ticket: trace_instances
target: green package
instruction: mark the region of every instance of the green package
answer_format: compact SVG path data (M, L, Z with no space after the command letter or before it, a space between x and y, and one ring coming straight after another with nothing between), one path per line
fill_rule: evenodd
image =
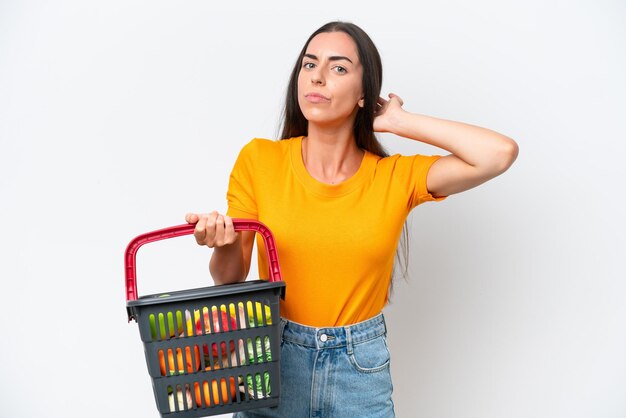
M265 336L262 345L260 337L256 337L254 347L251 339L248 339L247 344L247 349L249 364L255 364L272 361L270 344L270 340L268 336ZM258 372L255 376L248 375L246 379L247 383L247 388L249 395L260 399L271 394L270 378L269 373L265 372L262 377Z

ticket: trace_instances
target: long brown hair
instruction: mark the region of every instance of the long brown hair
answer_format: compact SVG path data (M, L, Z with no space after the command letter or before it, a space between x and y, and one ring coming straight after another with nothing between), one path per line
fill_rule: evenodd
M308 134L308 122L304 116L298 104L298 78L302 65L302 60L310 42L315 36L321 33L336 32L344 32L353 39L357 47L358 56L363 68L362 86L364 103L363 107L358 110L355 121L353 131L357 146L362 149L383 157L388 155L376 137L373 128L373 121L378 99L380 95L382 80L382 62L377 49L370 37L359 26L348 22L334 21L324 25L311 34L301 51L292 70L286 94L281 139L285 139Z
M284 107L282 115L282 132L279 139L288 139L294 137L308 135L308 122L301 110L298 101L298 78L302 65L302 61L311 40L320 33L337 32L343 32L350 36L356 45L359 59L363 69L362 87L364 103L362 108L358 109L353 129L353 133L358 147L381 157L389 156L376 136L373 127L373 123L378 100L381 90L383 73L380 55L375 45L369 36L358 26L350 22L334 21L322 26L310 35L299 54L291 73L287 89ZM408 275L408 232L407 223L405 223L396 253L396 261L392 275L397 272L396 267L400 267L400 274L406 279Z

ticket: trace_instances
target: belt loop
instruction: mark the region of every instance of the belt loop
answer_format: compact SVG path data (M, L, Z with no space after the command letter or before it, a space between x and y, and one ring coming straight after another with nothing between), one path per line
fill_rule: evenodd
M384 328L384 335L387 336L387 328L385 318L383 314L381 312L382 321Z
M345 327L346 337L347 349L347 353L348 355L352 355L353 353L353 348L351 332L351 328L349 327Z
M281 341L283 341L284 330L286 325L287 325L287 320L281 318L280 323L280 333Z

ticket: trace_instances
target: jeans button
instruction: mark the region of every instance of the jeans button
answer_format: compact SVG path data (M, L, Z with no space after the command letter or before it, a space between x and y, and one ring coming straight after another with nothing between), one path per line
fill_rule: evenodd
M326 342L328 340L328 336L325 334L321 334L320 337L319 336L321 342Z

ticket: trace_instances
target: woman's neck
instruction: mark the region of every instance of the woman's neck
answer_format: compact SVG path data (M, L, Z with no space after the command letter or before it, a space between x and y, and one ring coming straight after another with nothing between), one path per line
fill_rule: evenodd
M302 156L304 164L309 174L317 180L324 183L331 184L337 184L342 182L353 176L358 170L360 166L364 155L364 151L358 148L351 130L322 130L309 126L309 135L302 140Z

